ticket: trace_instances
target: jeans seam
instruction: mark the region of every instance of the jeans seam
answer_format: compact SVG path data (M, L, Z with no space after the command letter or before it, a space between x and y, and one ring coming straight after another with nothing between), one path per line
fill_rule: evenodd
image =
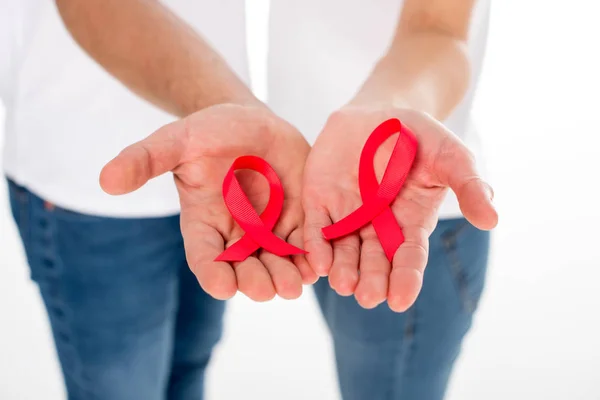
M410 357L415 348L416 322L416 304L407 311L405 326L399 354L393 358L392 371L392 376L398 376L400 383L390 385L387 398L389 400L396 400L400 394L396 392L403 386L403 383L410 360Z
M469 293L468 286L465 281L465 273L458 252L457 238L468 226L468 222L465 222L455 229L445 233L442 236L441 241L448 259L450 272L458 291L458 295L460 299L461 308L468 313L472 313L475 311L476 305L474 300Z
M73 366L70 372L64 371L66 377L68 376L72 384L76 385L78 391L87 398L93 398L92 394L85 383L86 381L84 370L84 365L81 360L73 331L72 322L70 319L70 311L66 308L67 303L62 294L61 282L59 277L64 268L64 264L57 247L57 236L55 216L52 210L43 209L41 217L47 220L44 234L48 240L47 246L40 261L43 262L43 256L51 260L56 264L52 272L45 270L39 277L39 285L41 290L44 285L48 291L46 295L47 309L48 316L54 320L56 341L63 349L61 352L70 352L73 360ZM53 286L57 289L53 291L48 289ZM56 314L58 309L62 315ZM48 268L44 265L41 265L42 268Z

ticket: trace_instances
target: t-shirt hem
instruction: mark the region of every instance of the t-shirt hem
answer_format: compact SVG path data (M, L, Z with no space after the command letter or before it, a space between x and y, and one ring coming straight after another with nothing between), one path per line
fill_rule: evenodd
M180 208L178 204L147 198L142 202L136 201L134 205L133 202L123 201L120 205L116 205L110 201L102 202L95 198L76 192L69 192L63 187L57 188L50 185L33 184L26 179L5 169L5 176L17 184L24 187L35 195L51 203L57 207L70 211L87 215L111 218L153 218L168 217L180 214ZM109 207L106 203L111 203Z

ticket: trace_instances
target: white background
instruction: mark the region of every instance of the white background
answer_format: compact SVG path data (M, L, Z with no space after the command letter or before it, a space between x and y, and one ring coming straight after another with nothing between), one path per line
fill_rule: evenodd
M468 337L449 390L449 400L557 399L580 400L600 400L600 233L600 204L599 200L600 148L600 3L588 0L506 0L493 3L490 43L475 112L482 132L501 219L493 239L493 251L487 287L474 327ZM254 304L239 296L229 304L226 335L218 349L209 372L208 399L338 399L332 355L327 335L310 289L301 300L293 302L276 301L269 304ZM0 400L59 399L65 398L47 323L36 287L28 279L28 270L8 207L4 186L0 184ZM250 10L251 49L257 56L251 60L259 93L264 93L265 19L266 1L253 1Z

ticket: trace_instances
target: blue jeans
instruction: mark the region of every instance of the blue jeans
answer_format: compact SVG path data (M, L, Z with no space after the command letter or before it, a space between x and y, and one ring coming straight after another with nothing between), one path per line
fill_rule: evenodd
M414 305L407 311L401 314L394 313L384 303L372 310L366 310L360 307L353 297L341 297L332 290L325 279L321 279L315 286L317 297L333 338L339 383L344 400L439 400L443 399L453 365L460 351L462 340L469 328L483 290L489 247L489 232L479 231L463 218L440 221L430 238L429 260L425 270L423 287Z
M135 219L117 219L78 214L50 204L22 187L9 181L11 207L21 235L33 279L38 285L49 317L69 399L129 400L134 399L194 400L203 398L204 374L213 348L221 336L225 303L213 299L202 291L186 263L178 217ZM430 239L430 260L425 273L423 289L415 305L403 314L392 313L384 304L372 310L363 310L352 297L340 297L330 289L326 278L315 283L315 291L334 341L340 387L344 400L399 400L442 400L453 363L459 352L462 339L469 328L483 287L488 250L489 235L474 228L463 219L441 221Z

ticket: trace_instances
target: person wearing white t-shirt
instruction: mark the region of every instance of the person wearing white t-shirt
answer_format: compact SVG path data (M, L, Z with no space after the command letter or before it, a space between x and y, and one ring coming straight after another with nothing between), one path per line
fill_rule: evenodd
M72 399L202 399L205 370L222 328L223 301L239 291L256 301L301 296L303 284L313 284L334 342L341 393L345 400L373 398L442 399L463 337L469 327L483 287L490 230L498 223L491 190L475 169L475 131L470 122L470 109L483 54L489 8L487 0L391 0L369 3L353 0L274 2L270 13L269 106L256 99L248 88L242 0L216 2L117 0L57 0L55 4L32 0L17 4L4 0L0 5L10 12L8 53L13 55L0 81L7 114L4 167L9 180L12 210L19 227L34 280L38 283L48 312L68 392ZM362 145L375 126L391 117L398 118L416 134L419 144L416 162L392 209L407 238L389 263L371 225L331 243L322 238L321 228L339 220L362 204L355 177ZM283 183L287 201L273 232L309 252L287 259L262 251L239 263L216 262L215 258L243 234L222 202L222 178L234 159L245 154L259 155L273 166ZM258 208L268 199L268 186L257 176L240 174L239 179ZM384 144L374 166L381 172L392 148ZM104 193L97 186L97 175L106 160L125 148L101 170L100 183ZM448 186L456 196L446 196Z

